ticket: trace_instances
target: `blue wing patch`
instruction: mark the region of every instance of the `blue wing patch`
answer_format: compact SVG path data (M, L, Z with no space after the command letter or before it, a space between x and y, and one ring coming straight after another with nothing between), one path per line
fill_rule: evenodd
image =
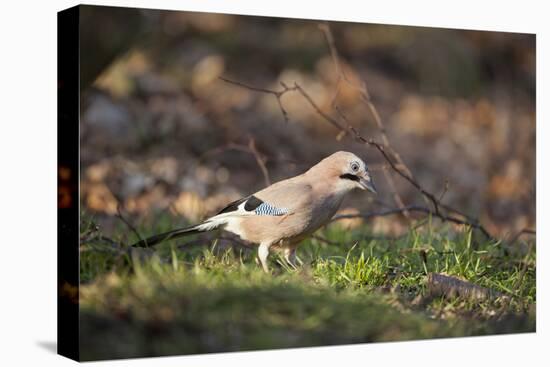
M258 206L254 209L255 214L258 215L276 216L280 216L284 215L288 213L288 210L285 208L277 208L267 203L264 202Z

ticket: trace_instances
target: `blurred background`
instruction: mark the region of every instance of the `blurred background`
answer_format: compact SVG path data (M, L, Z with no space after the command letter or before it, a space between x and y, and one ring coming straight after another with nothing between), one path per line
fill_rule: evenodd
M384 173L385 162L376 150L339 138L335 129L325 122L298 93L287 93L281 98L289 119L285 119L274 95L255 92L220 80L220 76L256 87L281 90L280 82L300 84L324 112L337 117L332 105L336 92L337 75L328 45L317 21L183 12L81 6L81 206L107 233L115 224L118 205L138 224L153 226L160 215L172 217L175 224L194 222L214 213L229 202L264 187L267 180L274 182L300 173L336 150L351 150L368 161L380 194L376 197L357 192L344 202L343 212L369 212L396 205ZM505 236L527 227L535 229L535 35L351 23L329 22L345 73L353 81L365 81L385 127L390 142L423 186L440 195L449 184L442 201L477 218L496 236ZM335 101L362 136L381 141L374 118L354 88L342 82ZM369 222L374 232L394 235L407 231L407 222L401 216L380 217ZM424 204L422 196L408 183L388 170L405 205ZM257 158L263 159L269 176L265 177Z

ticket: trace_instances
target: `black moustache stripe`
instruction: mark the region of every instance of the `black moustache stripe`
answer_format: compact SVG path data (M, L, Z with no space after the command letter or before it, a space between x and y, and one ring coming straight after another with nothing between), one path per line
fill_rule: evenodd
M357 175L349 174L343 174L339 176L342 179L348 179L354 181L359 181L360 179Z

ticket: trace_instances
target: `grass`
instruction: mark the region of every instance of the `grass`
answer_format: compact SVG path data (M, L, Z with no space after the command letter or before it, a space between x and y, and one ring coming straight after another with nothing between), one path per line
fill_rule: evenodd
M313 238L304 242L297 252L304 265L297 270L285 266L279 256L271 256L272 275L264 274L255 262L255 252L245 248L229 246L222 241L189 238L160 245L156 251L119 252L112 249L112 244L82 243L81 248L81 355L84 360L312 346L535 331L535 243L506 244L483 241L468 230L457 233L445 227L434 228L428 223L420 229L411 229L406 236L396 239L373 237L367 226L349 231L333 224L320 232L326 241ZM479 300L446 297L430 293L427 274L431 272L447 274L502 293L501 297ZM172 218L166 217L153 225L145 223L137 230L145 235L170 228ZM128 229L119 226L114 232L123 238Z

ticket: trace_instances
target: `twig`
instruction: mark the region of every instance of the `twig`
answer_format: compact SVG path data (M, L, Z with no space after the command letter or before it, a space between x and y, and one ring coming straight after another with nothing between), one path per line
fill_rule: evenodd
M441 194L438 199L439 202L441 202L448 191L450 186L449 181L447 178L445 181L444 187Z
M98 235L89 236L85 236L80 238L80 243L81 245L96 242L102 242L110 244L112 248L119 248L121 244L121 243L101 234L96 234Z
M316 112L318 114L331 124L337 129L346 134L347 134L347 129L338 121L326 113L321 110L321 109L305 91L302 87L295 82L294 85L295 89L304 97L313 108Z
M86 242L85 246L81 246L79 250L81 253L86 252L92 251L93 252L98 252L112 254L120 254L125 252L121 250L122 249L116 247L110 246L111 247L101 246L96 245L102 243L104 243L98 238L93 240L89 241Z
M519 230L518 236L522 234L525 234L536 235L536 231L533 229L525 228L520 231Z
M135 227L122 215L121 209L121 205L122 204L118 203L117 208L117 213L115 216L119 218L138 238L141 242L143 240L142 236L139 233Z
M282 96L288 92L294 91L297 89L294 87L289 87L283 83L280 83L284 90L279 91L275 91L263 88L256 87L252 87L239 82L227 79L223 77L219 77L222 81L239 86L240 86L253 91L274 95L276 98L280 109L286 124L289 121L288 114L283 105L281 100Z
M338 243L327 239L322 236L318 235L312 235L312 238L324 243L335 246L336 245L338 245Z
M513 236L511 238L508 242L510 243L514 243L522 234L535 235L536 235L536 231L532 229L527 228L523 228L523 229L519 231Z
M476 223L472 223L467 220L463 220L454 216L444 215L440 213L436 213L432 210L426 207L413 205L402 208L399 208L382 211L366 213L350 214L346 214L338 215L332 218L331 222L344 219L361 218L365 220L371 219L377 217L381 217L398 214L402 214L403 211L424 213L440 219L445 222L450 222L461 225L465 225L481 231L485 234L482 226ZM488 239L496 240L487 233Z
M341 81L345 81L349 86L358 91L361 97L361 101L365 104L373 117L377 126L383 143L406 173L406 175L414 180L412 173L401 158L397 151L392 149L385 127L379 114L372 100L365 81L360 85L350 81L341 65L339 56L330 27L327 23L323 23L318 26L325 36L335 67L337 75L336 89L339 91ZM399 207L404 207L404 203L396 188L393 178L388 174L385 173L386 180L392 189L394 200ZM343 118L343 114L335 104L337 95L336 93L332 103ZM434 209L437 213L439 210L438 206L434 204ZM405 210L404 215L408 218L408 214Z
M200 156L197 161L199 162L211 155L220 154L226 151L231 150L238 151L251 154L255 159L258 166L264 178L267 187L271 184L270 175L265 163L269 160L267 157L259 152L256 147L254 138L251 136L249 136L249 141L248 145L239 144L233 143L229 143L225 145L217 147L207 151Z
M384 176L389 185L391 189L393 198L398 207L402 209L406 207L403 200L399 194L396 187L395 183L392 177L388 172L386 168L388 166L384 166L383 171ZM345 115L338 106L335 106L335 110L337 111L340 116L347 124L350 128L352 126ZM402 213L407 219L410 219L409 211L403 210ZM353 131L357 131L354 128ZM385 133L382 135L385 136Z
M260 168L264 177L264 179L266 186L270 186L271 184L269 173L266 167L265 162L266 158L259 153L256 147L254 138L250 136L248 146L249 150L254 156L258 165Z
M393 179L387 169L384 166L383 173L385 178L389 185L392 192L392 196L395 202L400 209L404 209L405 207L403 200L399 194L397 190L397 188ZM408 211L404 210L403 211L404 216L408 219L410 219L410 215Z
M200 156L198 157L197 161L200 162L210 156L223 153L229 150L233 150L247 153L251 153L250 148L243 144L229 143L224 145L213 148L205 152ZM285 164L289 164L306 167L310 167L306 163L299 161L291 159L279 159L262 153L260 156L262 156L265 163L270 162Z
M334 97L333 97L331 105L336 106L335 102L339 94L342 80L355 89L361 89L361 87L350 81L346 74L344 69L341 66L339 54L335 44L334 38L331 31L328 23L320 23L318 26L323 33L330 51L334 66L336 71L337 78L335 90L336 89Z

